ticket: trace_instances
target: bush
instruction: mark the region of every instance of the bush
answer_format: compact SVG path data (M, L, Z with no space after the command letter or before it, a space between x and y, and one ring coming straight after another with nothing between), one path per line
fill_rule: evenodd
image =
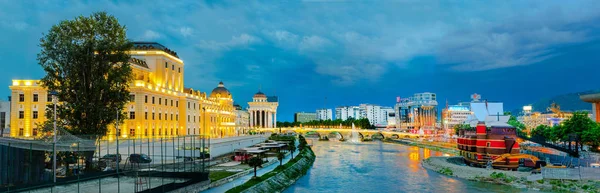
M296 163L300 160L305 159L303 158L307 156L307 154L310 154L314 156L314 152L309 148L311 147L306 146L306 142L304 138L300 136L299 140L301 145L304 144L303 148L304 147L297 156L287 162L287 163L277 167L273 170L267 173L252 179L241 185L235 187L225 192L230 193L234 193L241 192L245 190L270 178L271 177L276 175L282 171L288 168ZM294 177L298 177L296 176L291 176ZM305 170L304 173L306 172Z
M445 175L451 176L453 175L453 171L449 168L445 167L447 168L443 168L438 172Z

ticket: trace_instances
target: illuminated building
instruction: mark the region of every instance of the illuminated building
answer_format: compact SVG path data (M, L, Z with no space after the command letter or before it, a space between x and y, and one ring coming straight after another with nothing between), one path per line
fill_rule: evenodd
M397 103L395 107L396 115L396 120L397 128L404 129L415 129L417 130L422 128L429 129L433 129L436 127L437 117L437 107L436 94L434 93L424 92L426 93L417 93L412 96L414 97L404 98L397 98Z
M184 87L184 63L175 52L158 43L152 42L134 42L134 48L128 52L131 56L130 63L134 79L130 84L130 101L123 109L127 115L123 124L119 126L119 137L140 138L171 137L173 136L207 134L213 137L226 137L235 135L235 122L236 116L231 95L222 82L207 96L207 94L193 89ZM51 104L52 100L47 91L37 80L13 80L11 88L12 93L11 114L11 137L28 138L33 138L41 135L37 127L38 123L43 123L46 119L46 105ZM108 129L107 136L114 136L116 132L115 127L111 125Z
M252 102L248 102L249 106L248 110L250 114L250 127L257 128L276 128L277 116L278 98L275 96L268 97L263 93L259 91L253 97Z
M472 114L472 113L469 108L469 106L462 105L458 104L460 105L451 105L444 109L444 118L443 116L445 128L450 129L452 129L455 125L459 125L465 123Z
M250 115L248 111L243 109L242 107L238 105L234 105L234 106L236 110L236 132L238 135L247 134L250 127Z

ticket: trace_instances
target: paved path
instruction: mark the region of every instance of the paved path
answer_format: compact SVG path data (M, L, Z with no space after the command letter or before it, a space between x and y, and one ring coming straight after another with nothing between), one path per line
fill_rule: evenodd
M254 176L254 172L252 172L247 175L241 177L232 181L217 187L214 187L210 189L203 191L203 193L222 193L232 188L242 184L249 180ZM280 163L276 163L261 169L257 169L257 176L260 176L271 171L276 168L279 164ZM283 160L283 164L287 163L290 160L291 156L289 155ZM294 155L297 156L298 152L297 150Z

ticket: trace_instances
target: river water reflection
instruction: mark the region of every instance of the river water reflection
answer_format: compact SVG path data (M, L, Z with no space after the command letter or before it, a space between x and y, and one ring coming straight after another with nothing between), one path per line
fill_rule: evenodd
M327 142L320 142L313 139L313 149L317 158L311 170L294 184L284 191L285 193L296 192L306 193L321 192L442 192L448 193L461 192L528 192L524 189L518 189L508 186L496 185L485 183L475 182L449 177L427 170L421 166L420 160L433 156L443 156L443 153L421 148L380 142L370 142L356 143L331 141Z

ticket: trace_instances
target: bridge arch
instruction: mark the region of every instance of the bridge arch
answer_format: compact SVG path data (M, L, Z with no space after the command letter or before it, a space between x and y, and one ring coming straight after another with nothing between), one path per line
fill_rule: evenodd
M392 134L390 138L394 139L398 139L401 137L397 134Z
M332 131L334 132L331 132L327 135L331 138L332 137L337 137L335 138L339 137L340 139L344 139L344 137L341 133L337 131Z
M378 133L374 133L371 135L371 139L385 139L385 136L380 132L376 132Z
M316 137L320 138L321 136L321 134L319 132L315 131L308 131L306 132L305 133L305 137Z

